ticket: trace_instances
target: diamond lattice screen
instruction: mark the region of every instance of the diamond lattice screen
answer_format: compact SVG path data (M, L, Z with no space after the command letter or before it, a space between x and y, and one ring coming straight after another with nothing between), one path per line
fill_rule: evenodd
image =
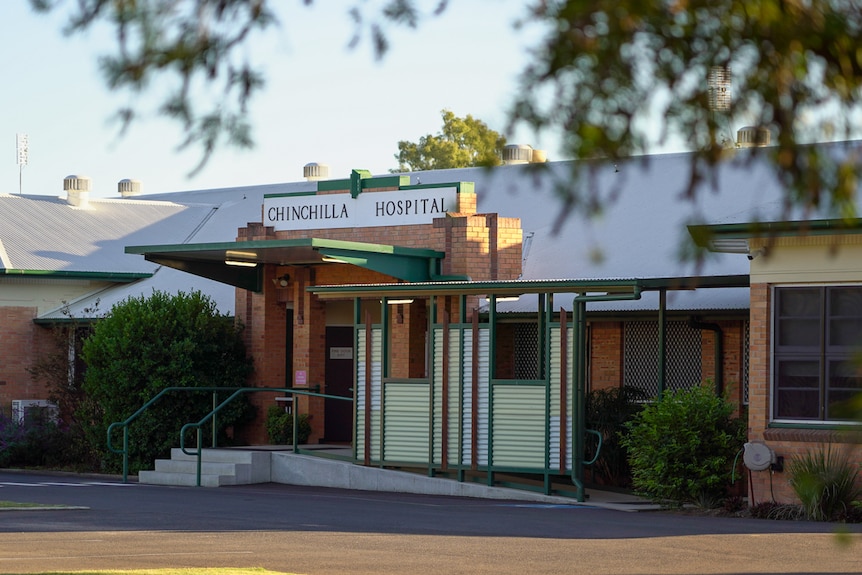
M624 384L644 391L649 398L658 395L658 322L626 322L625 327L624 358ZM675 390L687 388L699 383L702 379L701 358L701 332L688 326L685 322L671 322L666 323L666 343L665 390Z
M515 325L515 352L514 356L515 364L515 379L538 379L538 326L534 323L520 323Z

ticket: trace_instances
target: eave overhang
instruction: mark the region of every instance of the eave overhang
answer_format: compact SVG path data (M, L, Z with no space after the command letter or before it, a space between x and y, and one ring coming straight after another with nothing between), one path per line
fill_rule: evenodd
M367 284L310 286L305 289L324 300L371 297L419 297L468 295L503 297L534 293L539 294L558 293L591 294L611 296L638 293L642 291L687 290L703 288L749 287L749 275L722 276L609 279L511 280L487 281L456 281L413 283Z
M51 279L66 280L88 280L118 283L129 283L152 276L152 273L146 272L102 272L59 270L38 270L12 269L0 268L0 275L20 277L25 276Z
M714 252L747 254L750 250L749 241L753 239L773 239L783 237L844 235L862 234L862 219L853 218L849 219L830 219L795 221L751 222L723 224L689 225L688 232L697 245Z
M146 260L189 273L259 293L263 287L263 266L268 264L284 266L351 264L378 272L408 282L424 282L444 278L439 275L440 263L445 254L434 250L316 238L304 238L289 240L265 240L195 244L129 246L125 248L126 253L144 255Z

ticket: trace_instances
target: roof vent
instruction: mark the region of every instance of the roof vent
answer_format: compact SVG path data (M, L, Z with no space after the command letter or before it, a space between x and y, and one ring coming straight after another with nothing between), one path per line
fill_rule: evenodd
M136 196L141 193L141 181L133 179L123 179L118 182L118 193L124 198Z
M737 135L737 147L743 148L756 147L764 147L770 145L771 141L771 135L768 129L764 127L752 126L747 126L738 130Z
M531 163L545 163L548 161L546 151L538 149L533 149L531 157Z
M504 165L526 164L531 162L534 151L532 147L528 145L518 144L507 144L503 149L502 160Z
M88 207L89 201L89 196L91 185L91 179L86 176L70 175L64 178L63 188L67 195L66 200L69 205L84 208Z
M315 181L324 180L329 178L329 166L325 164L320 164L316 162L307 163L303 168L303 176L309 181Z

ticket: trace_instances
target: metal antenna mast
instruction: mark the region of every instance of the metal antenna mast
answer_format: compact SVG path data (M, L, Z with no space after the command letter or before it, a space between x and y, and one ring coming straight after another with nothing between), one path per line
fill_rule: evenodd
M22 177L23 167L28 164L29 152L29 143L27 134L16 134L17 150L17 163L19 167L19 195L22 195Z

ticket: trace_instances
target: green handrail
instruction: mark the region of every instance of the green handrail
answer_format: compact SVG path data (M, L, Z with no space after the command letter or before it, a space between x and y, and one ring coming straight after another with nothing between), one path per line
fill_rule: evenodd
M185 424L180 430L180 448L184 454L196 456L196 486L201 487L202 459L202 434L201 429L211 417L213 420L213 435L215 439L216 431L215 426L216 414L237 397L245 393L260 392L275 392L288 393L292 395L302 395L347 401L353 401L353 397L336 396L303 389L289 388L236 388L233 394L226 399L220 404L214 407L212 411L197 422ZM190 453L185 446L185 439L188 429L196 428L196 450ZM297 453L298 443L298 428L299 414L295 412L292 421L293 452ZM214 438L213 447L217 446Z
M598 443L594 457L591 460L583 462L583 465L590 465L594 464L597 460L600 454L603 443L603 436L599 431L591 429L583 429L587 433L595 434L598 438Z
M194 391L198 392L207 391L213 392L214 404L216 400L216 393L219 391L227 391L236 390L241 388L213 387L168 387L162 390L126 419L124 421L111 423L108 427L107 432L107 447L111 452L123 455L123 482L127 484L128 474L128 426L143 413L147 409L167 393L177 391ZM122 449L115 448L112 443L112 436L114 429L122 426L123 432L123 445ZM215 427L213 434L215 438Z
M212 447L217 447L217 413L238 396L244 393L257 392L278 392L326 398L347 401L353 401L352 397L329 395L310 390L290 388L224 387L169 387L162 390L124 421L110 424L107 431L107 445L109 450L115 453L123 455L123 482L126 483L128 479L128 430L130 423L138 417L165 394L176 391L184 392L189 391L194 392L209 391L213 392L213 410L196 423L190 423L183 426L180 432L180 446L183 452L188 455L197 455L197 486L200 486L202 455L201 427L211 418L213 422ZM187 452L184 441L187 430L193 427L197 428L197 445L196 452ZM123 449L116 449L112 443L112 432L119 427L123 428ZM293 418L293 451L297 451L298 425L298 416ZM216 406L217 392L233 391L229 397Z

